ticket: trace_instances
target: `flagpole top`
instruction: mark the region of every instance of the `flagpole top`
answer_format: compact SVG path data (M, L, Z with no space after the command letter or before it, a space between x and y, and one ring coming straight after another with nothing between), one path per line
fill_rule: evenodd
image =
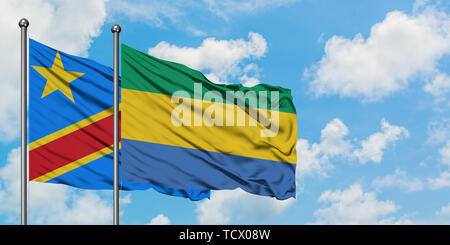
M26 18L22 18L21 20L20 18L19 24L18 22L20 28L24 27L25 27L25 28L29 26L29 22Z
M121 27L117 24L116 24L112 26L111 31L113 33L120 33L121 31Z

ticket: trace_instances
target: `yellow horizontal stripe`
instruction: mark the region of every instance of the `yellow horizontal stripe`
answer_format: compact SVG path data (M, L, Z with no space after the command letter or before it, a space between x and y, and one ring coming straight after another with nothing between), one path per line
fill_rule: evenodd
M30 181L42 182L45 182L75 169L95 160L96 160L113 152L113 145L110 145L98 151L79 159L73 162L63 166L59 168L45 174ZM120 147L120 142L119 144L119 149Z
M71 125L55 132L37 140L29 144L29 151L46 144L59 138L75 131L89 125L93 123L109 116L113 114L113 107L111 107L90 117L89 117Z
M141 141L182 147L249 157L283 162L296 163L297 123L296 115L291 113L279 112L279 131L275 137L261 137L261 131L267 129L258 122L256 126L242 126L175 126L171 119L171 112L180 104L171 102L171 96L161 94L125 89L121 89L122 99L121 105L122 117L122 138ZM222 106L224 116L228 110L234 110L236 120L236 111L241 109L236 105L217 103L218 106ZM190 99L185 100L190 100L191 106L195 103L202 103L202 115L213 102ZM194 121L192 113L190 121Z

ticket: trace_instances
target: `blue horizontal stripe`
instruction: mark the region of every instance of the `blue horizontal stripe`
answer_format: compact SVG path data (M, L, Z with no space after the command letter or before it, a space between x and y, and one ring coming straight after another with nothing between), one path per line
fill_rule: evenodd
M204 189L219 190L240 188L251 193L285 199L295 196L295 164L246 157L166 145L132 140L122 139L123 162L122 177L124 181L140 183L146 183L180 189Z
M59 176L48 181L45 183L55 183L64 184L83 189L100 190L113 190L113 152L112 154L107 155ZM161 193L176 196L188 198L192 200L201 200L205 198L209 198L210 194L209 190L182 190L157 186L147 183L135 183L124 181L120 179L119 182L119 186L120 190L142 190L153 189ZM119 166L119 174L121 171L121 163ZM119 150L119 161L121 155Z

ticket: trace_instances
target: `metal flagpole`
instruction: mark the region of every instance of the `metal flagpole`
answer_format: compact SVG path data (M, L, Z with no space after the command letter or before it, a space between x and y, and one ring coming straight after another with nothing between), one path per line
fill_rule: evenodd
M114 174L113 207L113 225L119 225L119 34L121 30L119 25L116 24L112 26L111 31L113 34L113 44L114 60L113 64L114 72L114 144L113 142L114 150Z
M27 40L27 28L29 25L29 21L23 17L19 22L19 26L21 29L21 225L27 225L27 186L28 182L27 175L28 171L27 160L28 153L27 144Z

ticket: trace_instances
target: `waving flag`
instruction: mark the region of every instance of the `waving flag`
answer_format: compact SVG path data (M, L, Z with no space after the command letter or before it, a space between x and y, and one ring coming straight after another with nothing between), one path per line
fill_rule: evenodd
M36 41L30 39L29 74L30 91L29 122L29 180L38 182L59 183L85 189L113 189L113 70L94 61L66 54L46 46ZM120 181L119 185L122 190L141 190L153 188L160 192L177 196L189 197L194 200L199 200L209 196L209 190L180 190L141 183L132 183L124 181Z
M250 88L239 85L221 85L212 83L201 73L183 65L159 59L122 45L122 127L123 177L126 181L159 185L175 188L200 189L213 189L217 190L241 188L247 192L284 199L295 196L295 176L297 129L297 118L289 89L261 84Z

